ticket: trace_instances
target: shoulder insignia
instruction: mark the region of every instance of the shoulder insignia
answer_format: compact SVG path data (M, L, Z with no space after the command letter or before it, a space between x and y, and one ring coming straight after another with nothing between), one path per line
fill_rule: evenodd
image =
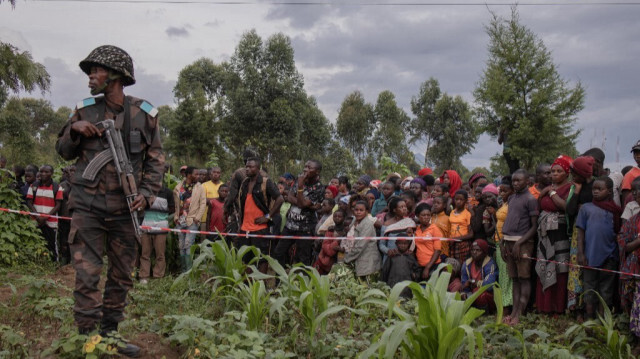
M142 110L148 114L152 117L156 117L158 113L158 112L157 108L153 107L152 105L145 101L142 101L141 105L140 106L141 110Z
M88 106L95 105L96 103L96 99L93 97L89 97L91 98L87 98L81 101L76 104L76 109L78 109L78 110Z

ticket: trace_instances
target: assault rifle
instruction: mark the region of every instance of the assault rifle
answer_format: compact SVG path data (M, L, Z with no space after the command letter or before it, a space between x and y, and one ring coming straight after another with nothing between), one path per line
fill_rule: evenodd
M141 243L141 231L138 216L136 211L131 211L133 202L138 193L133 172L133 168L130 161L119 130L115 126L115 121L111 119L107 119L96 124L99 129L104 129L103 133L106 137L110 147L101 152L93 158L84 171L82 175L83 179L93 181L100 169L113 160L118 176L119 182L123 189L130 212L135 231L136 238L139 244Z

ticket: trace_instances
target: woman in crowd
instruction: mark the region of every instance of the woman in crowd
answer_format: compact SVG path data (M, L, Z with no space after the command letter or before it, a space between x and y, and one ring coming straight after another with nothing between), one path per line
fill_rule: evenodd
M450 256L453 257L462 263L469 257L470 253L471 242L474 238L474 234L471 225L471 214L467 209L468 193L464 190L458 190L454 196L454 210L449 214L450 230L450 235L455 241L450 243Z
M454 170L446 170L440 178L440 183L448 186L450 198L453 198L455 194L462 186L462 181L458 173Z
M402 222L406 219L409 221L414 222L410 219L406 218L408 213L406 202L399 197L393 197L389 200L388 209L389 209L386 215L380 231L384 236L395 236L394 232L398 228L397 224ZM390 240L384 239L378 241L378 246L383 256L383 263L387 256L392 256L397 254L397 252L395 240ZM389 230L390 226L393 230ZM415 223L412 224L415 228Z
M569 156L561 155L551 165L552 177L552 184L541 191L539 201L541 211L538 221L538 242L537 258L564 263L569 263L570 241L567 230L567 223L565 215L566 200L569 195L571 184L568 180L572 160ZM537 261L535 267L538 278L536 289L536 304L538 312L547 313L562 313L566 310L567 296L568 265L542 261Z
M499 194L502 200L502 205L496 212L496 219L495 242L498 243L503 239L502 229L508 212L508 199L513 193L513 189L511 185L511 175L502 177L499 189ZM500 246L496 246L496 252L495 256L499 272L504 274L499 276L499 284L502 291L502 303L503 307L509 307L513 305L513 281L507 274L507 265L502 256Z
M381 267L381 256L375 239L361 239L357 240L344 240L353 242L347 248L344 259L345 263L354 263L356 276L362 281L368 283L375 283ZM374 219L369 215L367 202L363 200L357 200L353 206L353 211L355 219L348 233L348 237L375 237L376 233L374 225Z

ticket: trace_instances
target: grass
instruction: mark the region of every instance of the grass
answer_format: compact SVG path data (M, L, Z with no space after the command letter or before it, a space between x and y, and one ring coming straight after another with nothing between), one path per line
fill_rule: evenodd
M401 300L398 295L399 291L386 288L383 284L376 284L371 288L358 283L348 269L338 265L328 277L301 270L286 274L279 268L276 274L284 284L274 289L246 276L233 288L222 291L212 280L219 272L209 274L206 264L217 266L221 263L203 260L197 276L183 276L180 280L170 277L150 281L147 285L136 284L130 292L126 316L120 327L122 335L142 347L147 358L222 358L226 357L311 358L353 358L360 355L379 341L386 329L400 326L419 315L418 301ZM47 350L56 352L55 357L67 358L86 357L79 349L86 339L76 337L72 311L74 274L71 268L21 266L0 270L0 358L41 358ZM575 347L581 336L602 332L602 327L574 328L572 336L565 333L576 323L572 317L563 315L553 317L530 313L513 329L497 323L496 316L484 315L469 323L473 338L481 338L481 346L476 342L477 357L494 358L563 358L578 357L597 358L598 337L594 336L589 342L590 347ZM614 315L608 319L616 334L631 338L624 318ZM466 343L461 350L446 351L462 358L470 357ZM400 350L383 356L406 357ZM65 343L72 350L66 354L61 348ZM415 320L418 327L429 320ZM236 268L233 276L243 272ZM608 344L602 339L601 347ZM52 349L52 343L60 346Z

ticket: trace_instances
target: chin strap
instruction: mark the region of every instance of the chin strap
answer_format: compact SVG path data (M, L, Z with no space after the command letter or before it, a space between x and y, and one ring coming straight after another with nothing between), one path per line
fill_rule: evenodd
M94 96L104 92L105 90L109 85L109 84L115 80L119 79L123 76L119 73L114 71L109 70L109 74L107 78L103 84L98 88L91 90L91 94Z

